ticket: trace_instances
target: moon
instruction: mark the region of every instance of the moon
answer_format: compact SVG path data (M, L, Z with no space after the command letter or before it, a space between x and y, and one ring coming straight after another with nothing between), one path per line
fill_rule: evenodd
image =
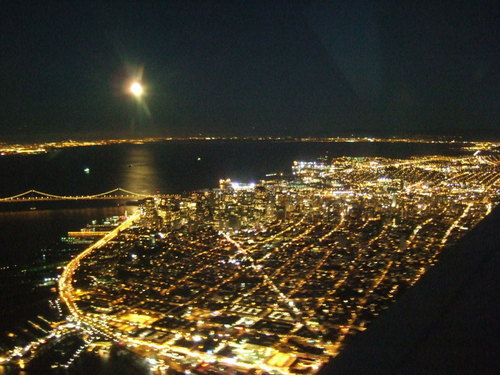
M129 89L132 94L136 97L140 97L143 93L144 91L143 87L140 83L136 81L131 84Z

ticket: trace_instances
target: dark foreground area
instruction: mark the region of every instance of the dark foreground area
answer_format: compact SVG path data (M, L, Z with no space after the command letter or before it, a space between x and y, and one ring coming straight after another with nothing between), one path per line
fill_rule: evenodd
M496 207L493 212L455 246L444 251L438 264L432 269L392 307L379 317L367 331L354 337L337 358L324 368L321 374L342 375L358 374L371 375L382 375L402 374L409 375L444 374L465 375L480 374L484 375L499 374L498 347L500 306L499 302L500 290L500 207Z

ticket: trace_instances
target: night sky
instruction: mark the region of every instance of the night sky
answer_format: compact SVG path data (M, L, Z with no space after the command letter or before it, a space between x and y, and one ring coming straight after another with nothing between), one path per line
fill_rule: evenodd
M0 141L32 138L89 137L223 135L333 136L350 134L397 135L437 134L494 135L499 127L500 97L500 40L497 22L500 17L498 1L365 1L353 0L324 2L256 1L186 2L20 1L0 1ZM144 99L150 114L124 91L125 84L142 69L147 93Z

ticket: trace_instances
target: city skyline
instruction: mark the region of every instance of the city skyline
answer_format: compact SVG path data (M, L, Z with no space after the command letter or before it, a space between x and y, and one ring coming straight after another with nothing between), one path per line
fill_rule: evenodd
M500 66L499 1L489 0L398 1L334 0L328 2L305 0L106 1L6 0L0 3L0 300L0 374L232 375L475 374L498 373L496 354L499 286L498 227L500 216Z
M22 169L44 166L39 177L59 192L34 189L0 197L2 231L18 237L11 246L24 247L19 239L34 231L46 231L55 217L68 215L64 207L88 207L68 212L81 216L93 204L106 207L120 203L103 221L95 217L80 230L63 222L55 226L67 229L56 244L47 246L34 239L33 261L22 263L23 257L9 254L1 267L3 319L0 328L0 365L33 371L72 373L91 365L101 374L103 362L119 375L130 373L109 361L117 355L128 358L135 373L174 374L290 374L320 374L336 364L336 358L371 331L371 326L384 317L430 272L441 265L441 251L453 255L460 239L486 217L498 212L498 144L494 142L463 142L454 140L378 138L290 139L275 140L207 139L147 141L90 144L74 142L60 144L52 150L13 148L0 161L4 167L25 165ZM250 153L267 155L240 160L242 170L258 168L259 180L235 180L220 167ZM42 228L23 227L19 234L8 228L19 212L25 219L39 217ZM476 347L459 349L471 354L484 369L492 365ZM447 292L448 278L438 274L432 283L453 299L456 293ZM481 330L484 324L480 319L469 319L468 326ZM218 187L208 188L203 179L204 172L209 182L218 177ZM454 345L444 347L454 367ZM180 175L166 172L172 163L178 166ZM166 193L173 176L181 184ZM125 189L103 190L118 181ZM190 186L189 176L200 184L184 190L178 186ZM397 361L381 357L386 366L395 366ZM444 332L451 339L464 328ZM436 314L428 313L419 320L434 320ZM12 173L11 189L21 181ZM30 306L35 294L39 300L37 308ZM286 148L293 152L279 161ZM294 160L284 171L283 161Z

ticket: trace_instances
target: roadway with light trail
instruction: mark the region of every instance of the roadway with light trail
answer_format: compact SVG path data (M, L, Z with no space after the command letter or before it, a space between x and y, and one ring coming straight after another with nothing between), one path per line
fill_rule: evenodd
M141 215L140 211L138 210L117 227L79 254L67 264L58 281L59 293L60 297L67 306L70 312L78 322L85 321L84 315L78 308L74 302L72 294L73 290L72 283L72 278L75 271L79 266L80 261L95 250L100 248L113 239L122 231L130 227Z

